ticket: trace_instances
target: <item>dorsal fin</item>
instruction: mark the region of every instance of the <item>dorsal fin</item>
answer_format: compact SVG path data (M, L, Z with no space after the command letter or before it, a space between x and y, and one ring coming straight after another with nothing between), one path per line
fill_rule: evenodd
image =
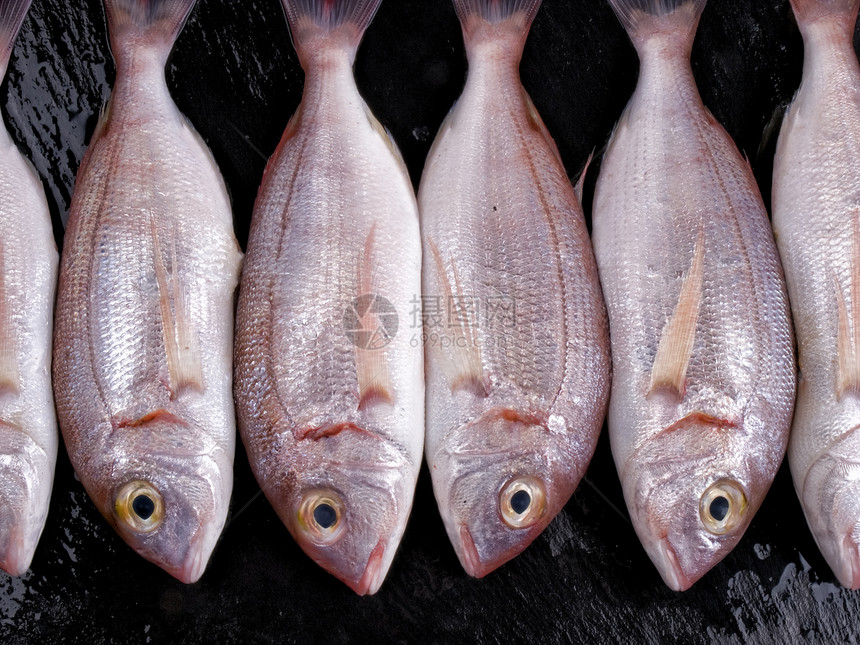
M860 223L856 212L853 218L850 270L850 285L849 292L852 310L848 311L842 289L835 275L833 276L837 300L838 320L837 347L838 360L837 379L837 398L841 399L847 393L860 394L860 347Z
M16 339L14 332L11 308L8 295L6 258L5 253L5 243L0 239L0 393L10 393L15 395L19 394L20 380L18 361L18 351Z
M361 329L367 331L358 337L361 341L355 343L356 372L359 391L358 409L363 409L376 403L392 403L394 398L387 361L385 348L391 340L383 319L388 313L382 310L386 304L378 292L374 249L376 238L376 222L369 231L359 260L358 273L359 294L356 303L356 312Z
M198 341L189 319L187 298L179 276L174 234L171 243L171 271L169 277L165 267L155 219L151 218L151 223L155 269L162 323L164 345L166 351L171 399L176 399L184 390L191 389L200 392L204 392L201 357Z
M462 299L464 296L457 267L452 259L451 264L453 282L449 279L441 253L433 240L428 240L439 281L443 286L445 307L449 310L445 330L449 342L431 343L436 348L441 367L447 379L452 392L461 389L471 391L477 396L486 397L489 392L489 386L483 371L482 355L477 336L476 325L471 324L468 315L462 317L459 312L450 311L451 307L456 307L456 298Z
M702 295L705 239L703 229L700 227L694 249L690 268L682 283L678 303L673 314L664 326L652 369L648 397L659 392L671 393L678 401L684 398L686 373L693 348L700 304Z

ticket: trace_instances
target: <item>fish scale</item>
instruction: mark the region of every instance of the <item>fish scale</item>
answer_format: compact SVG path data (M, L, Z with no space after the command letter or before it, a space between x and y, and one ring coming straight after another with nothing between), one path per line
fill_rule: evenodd
M705 0L609 0L638 50L641 63L638 85L610 140L596 187L593 218L593 240L610 322L613 362L613 382L608 421L612 451L633 525L646 551L670 587L685 590L727 554L740 539L768 489L784 454L794 397L795 382L792 332L780 263L764 206L748 163L741 156L732 140L700 101L688 58Z
M582 210L551 138L520 81L518 69L528 31L541 2L534 0L455 0L470 67L462 95L442 125L426 161L419 192L424 250L423 286L425 297L439 298L446 310L441 321L424 328L427 388L427 458L439 510L456 553L467 572L480 578L514 557L534 540L570 498L591 458L603 420L609 384L609 358L605 312ZM473 316L459 320L455 304L469 298L479 307Z
M359 95L352 72L355 51L381 0L283 0L293 39L306 76L302 100L266 170L253 214L237 314L235 395L240 429L255 477L287 528L307 555L361 595L378 591L393 560L411 510L423 446L424 415L423 355L408 324L413 303L420 295L421 247L414 191L396 147ZM385 342L377 341L395 316L399 327ZM395 311L380 310L382 298Z
M58 439L50 379L52 317L58 259L49 210L40 178L27 160L21 155L4 126L0 124L0 279L0 500L0 566L11 575L23 575L29 567L47 516L53 481ZM0 8L0 78L4 74L18 30L30 6L30 0L1 0Z
M784 119L774 162L773 201L773 224L784 265L798 339L800 384L788 455L795 488L815 540L840 582L851 589L860 588L860 508L857 501L857 464L860 460L857 428L860 423L855 333L859 322L855 313L860 275L856 255L860 247L860 164L860 68L852 41L858 10L858 0L793 0L792 5L804 42L804 64L801 86Z
M54 345L54 387L61 430L74 469L97 508L133 548L185 583L200 578L226 520L232 485L235 425L231 392L232 372L233 299L242 257L232 229L232 215L225 186L209 150L171 100L164 77L164 62L195 0L106 0L111 46L117 65L116 85L78 172L64 243L57 300Z

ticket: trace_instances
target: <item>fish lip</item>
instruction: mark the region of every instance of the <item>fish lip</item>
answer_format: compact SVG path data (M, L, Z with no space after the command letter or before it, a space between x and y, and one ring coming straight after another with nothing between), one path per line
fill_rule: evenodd
M0 562L0 567L11 576L21 576L29 569L32 561L34 548L32 549L28 548L24 535L24 531L20 527L16 527L11 533L8 539L6 552L3 558Z
M483 578L490 570L482 563L473 539L467 526L463 523L460 527L460 542L462 546L461 553L461 563L468 574L476 578Z
M843 537L839 554L839 567L836 573L840 581L843 586L852 590L860 589L860 553L858 553L858 546L850 533Z
M385 577L386 570L383 566L383 559L385 551L384 539L380 539L372 551L370 555L362 577L356 583L348 582L346 583L360 596L375 594L379 589Z
M665 583L674 591L684 591L690 588L694 581L689 578L684 572L681 566L674 548L668 538L669 537L665 537L659 541L657 549L658 559L655 563Z
M187 556L180 567L168 569L169 573L182 582L186 584L192 584L198 581L202 575L208 563L211 552L205 548L205 535L200 531L193 539L190 544Z

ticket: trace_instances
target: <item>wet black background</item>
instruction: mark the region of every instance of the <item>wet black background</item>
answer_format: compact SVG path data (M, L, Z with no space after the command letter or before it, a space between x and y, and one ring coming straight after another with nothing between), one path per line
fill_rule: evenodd
M675 594L664 585L632 532L604 433L586 479L563 512L524 554L482 580L469 579L456 560L436 509L426 468L422 471L411 521L387 580L376 597L361 598L313 564L294 543L258 490L240 444L236 457L236 481L228 525L201 582L187 587L134 554L113 532L91 505L61 446L50 515L30 572L18 580L0 573L0 643L219 643L370 640L435 642L455 638L472 641L611 642L856 642L860 637L860 596L839 587L810 536L785 466L741 544L689 592ZM166 73L174 99L210 145L232 193L238 238L244 247L254 198L262 171L301 95L302 77L278 0L200 0L177 44ZM43 177L60 241L76 171L113 77L100 0L36 0L19 37L1 97L9 130ZM638 66L634 51L604 0L545 0L527 45L522 68L523 81L558 144L571 178L578 174L591 150L601 149L634 86ZM694 70L705 102L751 159L768 203L774 138L762 135L799 84L803 49L787 0L709 0L693 55ZM436 130L462 88L466 65L458 24L449 0L385 0L360 49L355 71L361 92L401 147L415 184ZM597 163L586 181L585 206L589 211Z

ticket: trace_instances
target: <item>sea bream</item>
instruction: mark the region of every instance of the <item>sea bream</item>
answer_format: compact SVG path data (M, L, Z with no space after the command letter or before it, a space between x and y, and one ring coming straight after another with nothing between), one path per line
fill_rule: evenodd
M540 0L455 0L454 4L462 26L469 66L464 92L441 127L427 160L418 195L424 245L423 314L427 385L427 427L426 454L439 510L457 555L469 574L480 578L514 557L534 540L570 499L591 459L605 415L610 376L608 327L594 258L581 207L553 141L518 77L523 48Z
M12 575L22 575L29 567L47 516L57 452L58 434L50 377L53 312L58 260L51 219L42 184L34 168L19 152L4 126L0 125L0 567ZM30 0L0 0L0 79L5 73L15 38L30 6Z
M360 96L351 71L357 48L381 0L282 0L305 77L302 99L265 171L253 214L237 314L235 393L240 430L254 472L263 491L298 544L317 563L362 595L376 593L387 574L409 517L422 456L424 429L423 349L410 335L411 322L420 305L421 246L416 202L411 183L396 146Z
M636 90L616 127L604 157L594 200L593 240L609 316L613 359L613 382L608 418L611 446L629 512L638 537L666 583L674 590L687 589L735 547L763 500L784 455L795 394L793 337L782 271L768 218L751 169L730 137L701 102L689 63L692 45L705 0L609 0L639 53L640 69Z
M792 5L803 38L805 53L802 84L783 122L774 164L773 197L773 224L784 267L797 334L800 374L797 403L788 452L795 487L808 522L821 551L844 587L860 588L860 364L860 65L852 43L860 0L792 0Z
M97 508L135 550L184 582L195 582L201 575L225 523L232 487L235 423L231 384L234 296L241 260L225 186L209 150L170 98L164 75L165 61L195 0L105 0L111 45L118 71L110 102L100 120L77 175L62 255L55 322L54 385L61 431L74 469Z

